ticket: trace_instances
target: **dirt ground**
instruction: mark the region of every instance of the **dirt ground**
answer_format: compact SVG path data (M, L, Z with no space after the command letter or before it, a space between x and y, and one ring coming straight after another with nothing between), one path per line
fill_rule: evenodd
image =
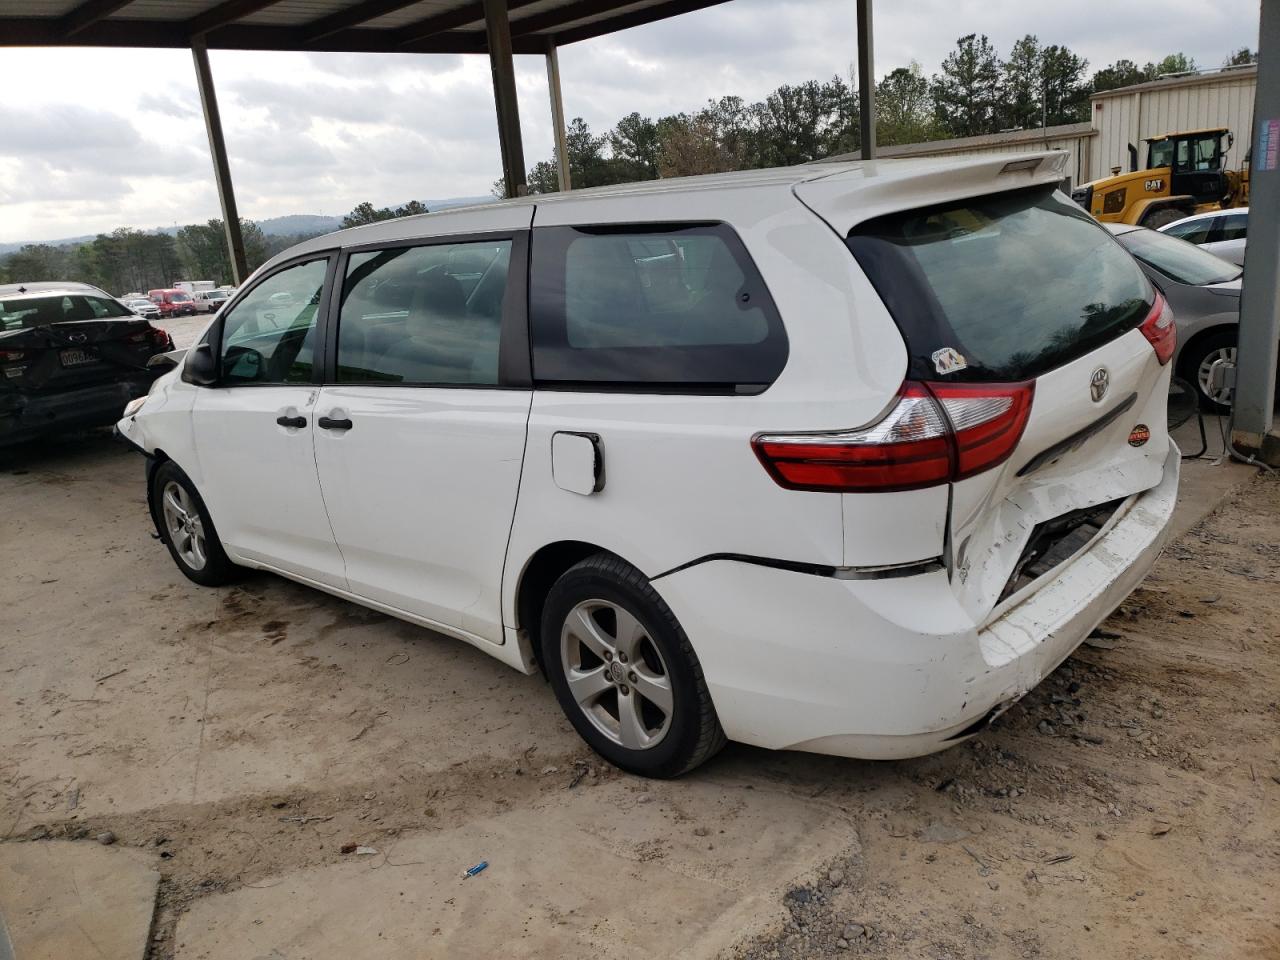
M92 844L103 831L150 856L163 875L149 958L434 957L476 955L634 957L1092 958L1280 958L1280 480L1253 478L1167 549L1150 578L1078 653L978 739L937 756L905 762L860 762L731 746L708 766L677 782L645 782L604 767L576 738L541 678L521 676L466 646L264 574L231 589L203 590L182 579L148 529L138 457L94 434L0 458L0 840L23 843L64 836ZM486 857L491 867L474 880L457 880L458 870Z

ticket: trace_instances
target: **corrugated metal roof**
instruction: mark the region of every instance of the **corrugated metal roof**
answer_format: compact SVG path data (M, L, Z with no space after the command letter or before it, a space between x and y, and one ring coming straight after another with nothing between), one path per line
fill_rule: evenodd
M201 38L210 49L240 49L375 52L483 52L487 49L482 0L5 0L0 7L0 46L81 46L184 47ZM549 39L561 45L719 4L726 0L506 0L515 53L543 52Z
M1222 68L1194 73L1167 76L1155 80L1097 92L1090 97L1094 101L1128 95L1139 92L1155 91L1185 86L1212 85L1247 80L1256 82L1257 64L1249 64Z

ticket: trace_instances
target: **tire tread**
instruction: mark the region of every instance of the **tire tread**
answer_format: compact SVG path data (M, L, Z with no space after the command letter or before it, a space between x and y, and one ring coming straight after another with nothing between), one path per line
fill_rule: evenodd
M633 566L614 554L601 552L584 559L569 569L562 577L583 573L600 575L634 591L644 597L656 607L675 633L680 651L692 671L698 704L697 728L698 732L694 747L682 764L665 774L675 778L705 763L726 745L727 739L716 714L699 660L682 626L661 596L643 574Z

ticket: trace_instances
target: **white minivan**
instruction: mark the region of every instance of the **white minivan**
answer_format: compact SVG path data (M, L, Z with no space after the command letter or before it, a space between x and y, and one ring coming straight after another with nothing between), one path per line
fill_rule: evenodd
M675 776L710 758L727 740L861 758L900 758L937 751L975 734L1050 673L1141 580L1160 550L1175 503L1180 454L1167 435L1165 409L1175 332L1171 314L1128 253L1059 190L1065 155L1053 153L825 164L637 184L527 198L373 224L307 241L271 260L241 287L182 363L127 409L118 431L147 456L151 517L181 571L197 584L221 585L245 567L267 570L466 641L522 671L544 671L568 717L590 746L616 765L649 776Z

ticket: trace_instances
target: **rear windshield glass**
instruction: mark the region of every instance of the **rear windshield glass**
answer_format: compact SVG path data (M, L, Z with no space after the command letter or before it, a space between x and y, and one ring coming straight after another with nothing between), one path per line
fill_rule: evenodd
M1242 274L1242 269L1189 242L1148 229L1138 229L1118 235L1119 242L1134 256L1180 283L1195 285L1204 285L1234 280Z
M880 217L856 227L847 243L905 336L910 356L909 378L980 381L1029 379L1081 357L1141 323L1155 297L1140 268L1096 222L1065 196L1049 188L1034 188Z
M66 296L26 297L16 300L0 301L0 329L6 330L37 327L64 322L135 316L130 310L117 301L100 297L77 295Z

